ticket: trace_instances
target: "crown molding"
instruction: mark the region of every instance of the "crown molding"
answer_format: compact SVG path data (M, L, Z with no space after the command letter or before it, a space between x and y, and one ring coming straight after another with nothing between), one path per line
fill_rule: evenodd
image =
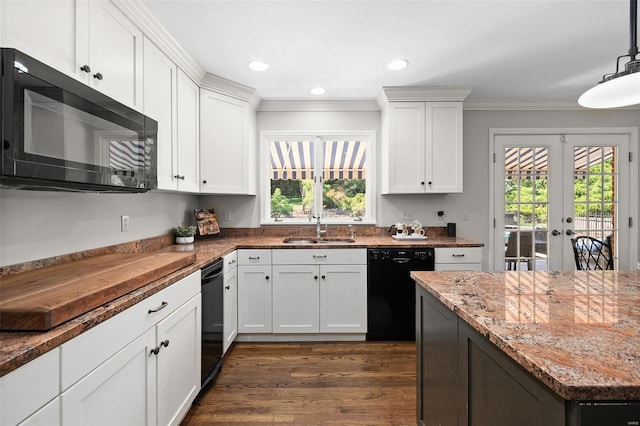
M388 101L454 101L461 102L465 100L472 90L472 87L460 86L387 86L382 88L382 96Z
M324 112L349 111L379 111L380 109L375 100L324 100L320 101L314 100L262 100L257 111L267 112Z
M568 111L572 110L577 111L602 111L604 110L592 109L583 107L578 104L577 99L572 101L500 101L496 100L474 101L468 101L463 104L463 109L471 111L473 110L502 111ZM622 108L610 109L607 111L622 110L640 110L640 104Z
M200 86L203 88L212 90L216 92L248 102L255 102L255 98L257 98L257 94L255 89L210 73L206 73L200 82Z
M149 39L175 63L184 72L195 82L201 82L205 74L205 70L197 62L193 60L180 44L167 30L164 26L141 0L111 0L111 2L133 22L142 32L145 36Z

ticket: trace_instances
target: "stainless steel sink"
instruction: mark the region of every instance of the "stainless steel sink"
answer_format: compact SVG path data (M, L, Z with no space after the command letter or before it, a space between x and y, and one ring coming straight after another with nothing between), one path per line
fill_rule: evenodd
M295 245L296 244L300 245L317 244L340 244L353 243L356 241L350 238L330 237L319 238L311 237L290 237L283 239L283 243Z

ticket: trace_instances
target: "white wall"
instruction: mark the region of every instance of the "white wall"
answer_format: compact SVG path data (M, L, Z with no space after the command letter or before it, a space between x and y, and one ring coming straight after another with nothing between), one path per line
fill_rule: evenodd
M13 189L0 189L0 266L4 266L34 260L156 236L168 233L171 227L184 223L195 223L192 210L197 207L197 196L151 192L141 194L107 194L28 191ZM120 215L128 215L130 219L129 232L120 232Z
M413 218L429 226L444 226L444 222L438 218L436 212L441 209L445 212L444 221L457 223L457 235L488 244L491 230L489 212L490 149L489 128L556 128L579 127L640 127L640 110L602 111L571 110L565 111L487 111L464 110L464 192L460 194L420 195L385 195L377 198L378 226L389 226L399 220L403 211L410 212ZM270 130L374 130L380 135L380 113L375 111L361 112L258 112L257 131ZM259 197L235 196L202 196L199 201L200 207L214 207L221 218L223 210L230 210L231 221L221 220L221 227L250 227L259 226ZM483 253L484 264L483 268L488 269L489 250L486 246ZM462 210L468 210L468 220L462 220ZM640 154L636 153L636 159L640 159ZM380 187L379 176L376 187ZM378 154L378 162L383 161ZM637 168L640 161L636 160Z

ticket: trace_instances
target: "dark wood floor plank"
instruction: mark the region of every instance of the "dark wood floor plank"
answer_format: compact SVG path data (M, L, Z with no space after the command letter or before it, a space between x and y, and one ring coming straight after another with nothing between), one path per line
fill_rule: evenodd
M341 342L337 343L237 343L232 349L217 380L191 409L182 424L186 426L217 425L301 425L317 426L371 425L415 425L415 344L410 342Z

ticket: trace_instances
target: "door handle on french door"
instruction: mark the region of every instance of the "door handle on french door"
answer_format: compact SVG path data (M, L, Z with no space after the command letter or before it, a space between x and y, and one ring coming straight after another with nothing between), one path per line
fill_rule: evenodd
M554 229L554 231L553 229L551 233L553 236L557 236L561 234L561 232L560 231Z
M568 228L565 232L566 235L571 236L575 234L575 232L573 230L569 229Z

